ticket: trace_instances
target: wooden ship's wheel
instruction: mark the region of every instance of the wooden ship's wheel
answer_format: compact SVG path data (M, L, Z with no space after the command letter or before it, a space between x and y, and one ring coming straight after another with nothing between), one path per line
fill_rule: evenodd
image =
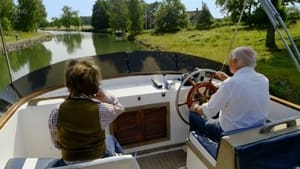
M189 124L188 119L186 118L189 112L190 111L182 111L179 107L188 105L186 106L189 108L194 104L192 103L197 103L200 105L207 102L213 94L217 91L217 87L213 84L213 80L215 76L216 71L209 69L199 69L189 74L185 77L183 79L177 91L176 99L175 103L176 105L176 109L179 116L186 124ZM186 85L190 85L192 86L188 92L187 96L184 102L179 103L179 97L181 96L182 90Z

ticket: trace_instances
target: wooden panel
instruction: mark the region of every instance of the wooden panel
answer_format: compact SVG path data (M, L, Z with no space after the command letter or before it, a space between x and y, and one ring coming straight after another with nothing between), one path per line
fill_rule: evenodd
M138 138L138 134L140 133L138 127L139 127L138 120L138 115L139 115L138 111L131 111L133 112L129 112L121 114L115 121L113 124L114 124L114 134L118 140L122 145L129 144L137 142Z
M146 140L148 140L166 137L167 136L166 115L166 107L162 107L158 108L148 109L144 111L144 135Z
M113 124L113 132L116 138L117 138L121 145L126 145L146 142L147 141L151 141L156 139L165 138L167 137L167 106L161 106L155 107L146 108L130 111L125 112L117 118Z

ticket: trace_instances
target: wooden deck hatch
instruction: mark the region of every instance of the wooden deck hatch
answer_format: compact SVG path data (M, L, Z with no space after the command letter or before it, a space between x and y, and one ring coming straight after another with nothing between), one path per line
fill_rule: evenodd
M160 104L158 105L153 105L144 107L137 107L126 111L122 114L114 121L113 126L113 132L115 137L117 138L121 145L128 145L147 142L168 137L168 113L169 107L168 109L168 104Z

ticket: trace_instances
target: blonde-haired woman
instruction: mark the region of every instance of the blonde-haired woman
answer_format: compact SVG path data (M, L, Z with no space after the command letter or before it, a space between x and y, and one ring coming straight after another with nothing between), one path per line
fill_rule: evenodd
M62 160L56 165L60 166L89 161L100 158L112 156L116 153L124 153L122 148L114 137L110 135L106 136L105 134L105 130L116 118L119 115L124 111L124 107L122 106L117 98L99 88L101 79L101 74L98 66L94 64L94 62L86 60L71 60L67 66L65 72L65 84L69 91L69 97L61 104L54 108L49 118L49 128L52 141L55 147L61 150Z

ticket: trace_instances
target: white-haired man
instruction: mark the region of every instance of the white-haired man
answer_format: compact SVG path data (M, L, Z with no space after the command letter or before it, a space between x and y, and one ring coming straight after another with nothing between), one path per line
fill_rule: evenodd
M253 70L256 65L256 53L254 49L250 47L238 47L232 51L229 63L230 72L234 74L231 78L223 72L217 72L216 76L223 81L216 93L212 95L212 96L208 102L201 105L197 104L193 104L190 109L189 119L190 125L190 131L195 131L205 135L213 141L219 142L222 136L222 133L239 129L248 128L262 125L266 122L269 104L269 80L263 75ZM219 112L219 117L216 119L212 118Z

